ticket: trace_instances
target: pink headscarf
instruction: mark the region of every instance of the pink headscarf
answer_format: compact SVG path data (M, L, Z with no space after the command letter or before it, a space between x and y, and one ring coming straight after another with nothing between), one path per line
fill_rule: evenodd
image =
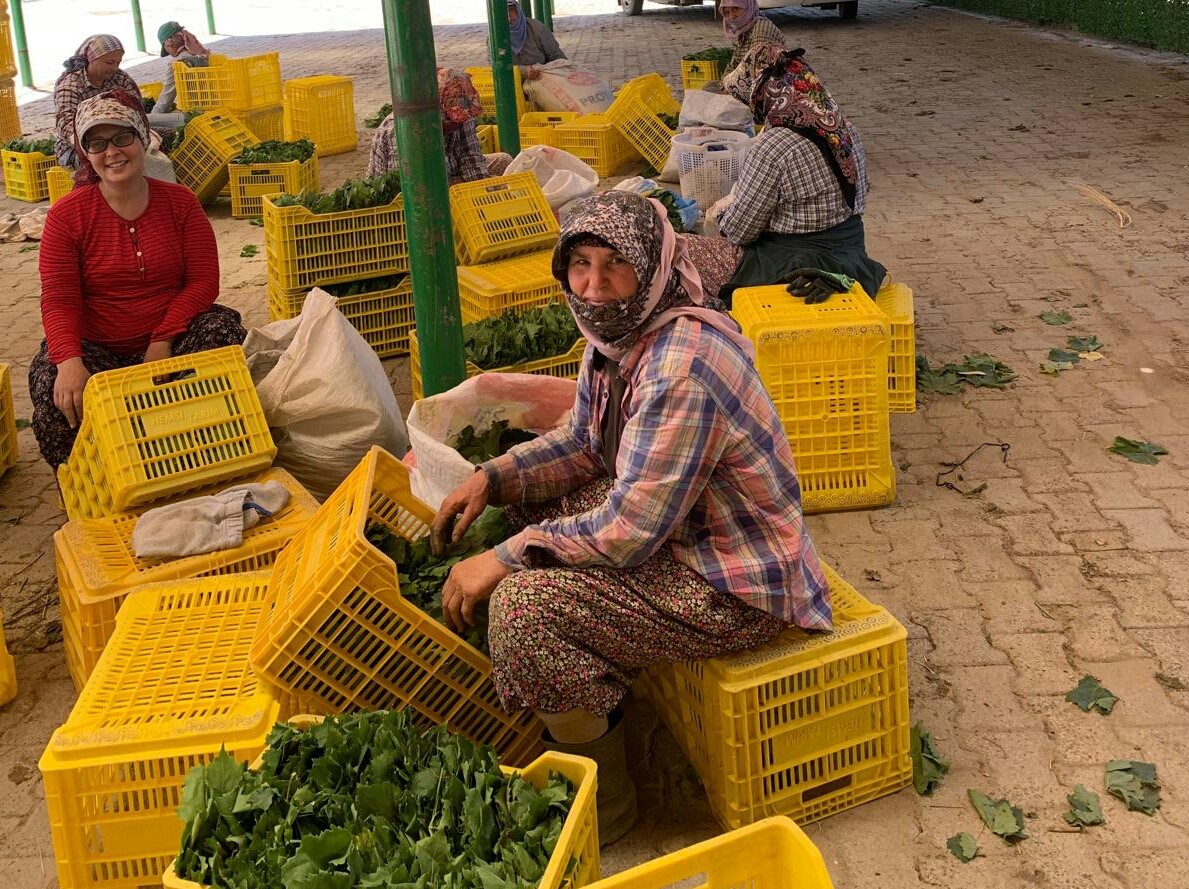
M754 23L759 13L758 0L721 0L719 9L734 8L741 9L744 13L733 22L724 18L723 25L726 35L733 40L746 32Z

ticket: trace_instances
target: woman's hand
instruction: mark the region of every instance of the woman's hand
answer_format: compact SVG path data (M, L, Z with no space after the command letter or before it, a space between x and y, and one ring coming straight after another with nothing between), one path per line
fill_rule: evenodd
M443 587L442 594L443 614L448 626L457 632L474 625L474 610L478 603L489 598L500 581L512 573L512 569L502 564L496 557L494 549L461 561L453 567Z
M532 81L541 78L541 72L534 66L530 65L528 66L524 66L521 70L523 80L528 81Z
M87 382L91 375L85 366L81 357L75 357L66 360L57 365L57 375L54 387L54 404L62 412L71 428L76 428L81 421L83 413L83 393Z
M147 364L156 361L164 360L172 357L172 340L163 340L151 342L145 352L143 361ZM159 385L169 381L169 377L167 375L153 377L153 382Z
M449 545L460 540L470 526L483 512L489 502L490 488L485 472L480 469L475 472L444 499L433 521L431 528L431 551L440 557Z

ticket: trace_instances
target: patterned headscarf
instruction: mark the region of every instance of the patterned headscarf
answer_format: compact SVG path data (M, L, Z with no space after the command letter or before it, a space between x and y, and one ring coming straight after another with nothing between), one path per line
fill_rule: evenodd
M124 53L124 48L118 38L109 34L99 34L87 38L71 57L64 61L63 66L68 72L75 72L84 69L89 63L102 56L115 52Z
M763 42L751 46L735 68L722 77L723 88L742 103L750 105L752 95L765 71L778 62L785 51L784 45L768 42Z
M510 25L511 48L514 55L519 55L522 51L527 38L529 25L527 20L518 0L508 0L507 5L511 7L516 7L518 15L516 23Z
M170 54L164 44L172 37L178 34L182 35L184 51L189 55L206 57L210 55L210 51L192 34L176 21L170 21L161 26L157 31L158 40L162 44L160 54L162 58Z
M723 18L723 28L728 38L734 40L747 31L754 23L759 13L758 0L721 0L720 9L733 8L741 9L744 13L733 22Z
M437 68L440 108L444 124L458 126L479 117L484 113L481 101L469 75L464 71L452 68Z
M99 181L99 176L91 165L83 144L86 132L92 127L103 124L113 124L132 128L147 149L149 142L149 125L140 98L122 90L110 90L83 101L78 106L75 117L75 152L81 164L73 179L78 184L87 184Z
M848 205L854 207L858 172L851 130L838 105L809 65L802 60L803 48L781 54L780 62L764 71L751 97L750 104L756 120L763 120L767 126L786 127L807 138L817 146L833 169Z
M703 295L700 275L686 253L685 242L678 240L661 202L624 191L611 191L577 202L562 229L552 260L553 275L561 284L580 332L605 356L616 363L622 360L640 338L685 314L696 318L730 336L750 357L754 354L750 343L740 334L738 326L726 315L721 302ZM615 249L630 263L640 283L637 293L630 298L603 305L590 305L570 290L568 268L570 256L575 247L594 243Z

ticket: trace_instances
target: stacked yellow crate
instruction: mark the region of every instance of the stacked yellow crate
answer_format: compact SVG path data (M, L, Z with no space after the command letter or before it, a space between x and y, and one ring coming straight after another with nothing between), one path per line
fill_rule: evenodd
M6 0L0 0L0 143L21 137L21 128L16 101L16 91L13 79L16 73L16 68L10 24Z
M287 140L309 139L315 144L318 156L322 157L355 151L358 142L353 101L353 82L351 78L337 76L322 75L286 81L284 85L284 133Z

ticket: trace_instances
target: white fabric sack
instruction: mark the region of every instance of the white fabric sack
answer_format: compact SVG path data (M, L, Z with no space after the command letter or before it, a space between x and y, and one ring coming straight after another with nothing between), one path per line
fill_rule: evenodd
M213 495L191 498L146 511L137 521L132 536L133 550L137 558L176 558L238 547L242 544L244 531L253 527L264 517L270 517L283 508L289 500L289 491L277 481L235 486Z
M555 213L565 204L576 199L593 195L599 184L598 174L588 165L574 155L551 146L537 145L522 150L505 170L505 175L526 171L533 172L551 208Z
M390 384L376 353L336 307L336 299L316 287L306 297L301 314L295 319L278 321L249 331L243 349L278 451L274 465L289 470L316 499L323 501L361 461L372 445L379 445L399 458L408 450L408 435Z
M572 111L586 114L606 111L614 99L611 87L591 71L578 67L576 63L567 59L560 59L541 65L534 66L540 75L537 79L524 82L524 89L537 109L544 111Z
M684 96L679 116L679 126L683 128L702 126L712 127L717 129L743 132L754 136L754 120L750 107L728 94L721 94L698 90L686 90Z
M155 132L150 130L150 144L145 153L144 168L144 176L171 183L177 182L172 162L161 150L161 143L160 136Z
M450 390L415 402L407 419L414 463L410 477L412 492L435 511L447 495L474 473L476 467L450 445L465 426L472 425L478 433L488 429L498 420L507 420L510 427L544 433L567 422L577 393L577 381L539 375L499 373L483 373L467 380Z

